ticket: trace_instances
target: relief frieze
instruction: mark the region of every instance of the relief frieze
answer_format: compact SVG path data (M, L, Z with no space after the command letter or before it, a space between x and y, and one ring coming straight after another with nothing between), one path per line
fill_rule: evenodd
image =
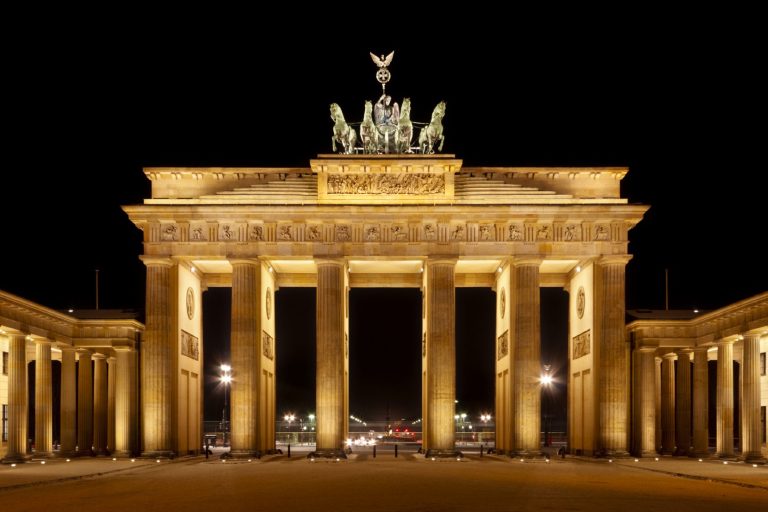
M573 338L572 352L572 359L574 360L589 354L591 350L591 331L587 330L578 335Z
M432 195L445 193L445 176L440 174L420 173L412 174L333 174L328 176L327 187L327 194L347 194L354 195L358 194L389 195Z

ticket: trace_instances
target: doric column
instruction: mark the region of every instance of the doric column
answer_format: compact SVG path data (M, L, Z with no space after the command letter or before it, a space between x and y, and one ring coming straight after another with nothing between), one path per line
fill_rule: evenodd
M664 354L661 369L661 404L662 426L662 453L667 454L673 454L675 449L675 381L674 362L677 356L673 353Z
M110 365L110 371L115 368L115 395L114 399L115 405L115 455L122 456L130 456L136 449L136 440L135 417L136 406L135 385L135 371L136 351L129 347L115 347L116 357L115 365Z
M512 262L513 282L514 292L510 298L511 313L514 317L514 393L515 436L514 451L520 454L538 454L540 449L541 384L540 380L541 370L540 347L540 307L539 270L541 259L520 259Z
M452 259L435 259L426 261L426 360L426 403L428 420L426 425L428 445L426 447L428 456L455 455L455 302L454 278L456 261Z
M174 307L175 303L172 282L173 261L168 258L145 258L144 262L146 266L146 326L141 353L141 393L143 454L147 456L173 456L174 422L173 415L173 361L177 348L177 337L173 331Z
M708 358L707 353L708 347L697 347L693 349L694 357L693 380L693 451L692 455L699 457L704 457L709 455L708 447L709 443L708 416L709 395L708 384Z
M4 464L28 460L27 449L27 374L26 351L26 340L24 334L7 334L9 343L8 394L8 439L6 455L3 459Z
M108 377L107 390L107 450L110 454L115 451L115 397L116 375L116 357L108 357L107 362L107 373Z
M78 440L77 451L78 455L92 455L93 439L93 386L92 377L91 352L86 349L77 349L78 361L78 401L77 405L78 431Z
M344 310L345 290L344 281L345 263L341 260L317 260L316 345L317 349L316 392L317 435L316 454L324 456L334 456L343 454L344 433Z
M60 399L60 450L59 454L62 456L69 456L74 455L77 441L76 429L77 415L77 404L76 355L74 347L61 347L61 376Z
M718 349L717 372L717 457L734 457L734 439L733 435L734 421L733 352L733 340L722 340L717 343Z
M661 396L662 391L662 374L661 370L662 364L662 358L658 357L654 357L655 371L655 422L656 424L655 447L659 454L662 450L662 440L663 438Z
M640 347L635 350L635 386L634 390L635 404L635 452L641 456L653 456L656 452L656 410L655 403L656 399L655 356L656 347Z
M761 403L760 376L760 334L745 334L743 343L742 376L741 414L742 434L742 457L748 461L758 460L764 461L761 451L762 439L760 411Z
M258 260L232 260L231 346L232 370L231 395L231 455L247 457L256 455L259 450L258 419L259 401L258 385L260 376L259 363L261 355L258 349L260 333L259 327L260 309L259 304L261 280L261 268Z
M677 363L675 393L675 442L676 446L675 455L687 455L691 447L691 374L690 351L679 351Z
M625 266L630 257L626 255L604 256L595 263L595 323L598 365L597 402L599 427L598 434L597 453L619 455L628 453L629 439L629 413L630 409L629 394L629 345L626 340L625 321Z
M93 446L96 455L107 455L107 439L108 427L107 423L108 405L108 392L107 369L106 357L102 354L97 353L93 355L94 363L94 389L93 426Z
M35 454L38 458L51 456L53 452L52 431L52 387L51 342L47 340L36 339L35 394Z

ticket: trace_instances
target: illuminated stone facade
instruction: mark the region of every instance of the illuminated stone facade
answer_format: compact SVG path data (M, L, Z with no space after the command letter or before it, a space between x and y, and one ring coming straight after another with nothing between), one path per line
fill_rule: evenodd
M462 168L462 161L450 155L321 155L306 168L145 168L152 185L152 197L142 204L123 208L144 234L144 260L148 267L147 335L143 359L143 450L149 454L187 453L199 431L200 363L183 355L181 330L202 340L199 311L190 319L184 305L189 288L197 299L207 287L231 287L233 298L232 442L235 455L273 450L275 360L268 356L280 342L275 333L272 293L282 287L317 287L317 451L333 455L341 450L348 431L348 292L350 287L418 287L424 296L422 356L424 446L432 455L454 454L455 340L455 287L488 287L498 292L497 338L505 344L497 350L496 420L498 449L506 453L538 453L540 422L540 348L539 287L563 287L571 292L571 338L580 335L570 373L571 450L584 454L625 453L630 445L629 347L624 330L624 270L627 260L628 233L648 208L622 200L618 189L626 168Z
M766 375L765 360L768 349L768 291L712 312L657 312L645 311L631 312L638 319L628 323L627 332L633 347L634 425L633 440L634 450L639 454L663 453L704 457L710 454L709 438L712 433L715 438L714 455L727 459L738 457L748 461L764 461L768 453L766 446L766 409L768 405L768 379ZM709 401L709 361L715 366L716 397L712 405ZM716 409L715 433L709 431L708 412L712 406ZM741 432L734 432L736 411L740 414ZM654 359L656 368L661 367L661 381L657 380L654 369ZM739 368L739 379L735 378L734 367ZM735 399L737 387L739 400L737 409Z
M4 423L7 435L0 446L0 458L5 462L13 462L52 456L55 452L63 456L87 455L113 453L127 455L138 451L136 352L144 327L140 322L129 318L109 318L109 313L103 312L95 319L80 319L39 305L14 295L0 291L0 352L3 358L3 367L0 376L0 401L7 414ZM35 410L30 422L35 425L34 452L30 452L27 442L28 402L28 365L35 361L35 379L34 386ZM60 419L58 440L53 438L53 393L52 364L60 364Z

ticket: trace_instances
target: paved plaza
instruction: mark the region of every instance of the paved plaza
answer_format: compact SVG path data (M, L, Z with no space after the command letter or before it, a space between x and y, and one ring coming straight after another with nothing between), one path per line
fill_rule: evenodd
M224 462L200 457L169 460L93 459L26 464L0 467L0 498L10 511L40 511L55 506L56 511L121 510L205 510L243 511L248 510L312 511L565 510L655 510L696 511L719 510L737 504L740 510L764 510L768 501L768 467L741 463L671 459L624 459L612 461L574 458L522 462L504 457L469 455L461 463L454 460L431 461L414 454L380 454L374 459L370 453L356 455L342 462L311 462L301 456L277 456L255 461Z

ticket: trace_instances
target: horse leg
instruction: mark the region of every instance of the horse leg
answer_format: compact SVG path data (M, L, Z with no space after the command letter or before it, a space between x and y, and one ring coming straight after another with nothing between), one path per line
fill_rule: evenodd
M438 152L442 152L443 148L444 140L444 135L441 135L440 138L440 143L438 148Z

